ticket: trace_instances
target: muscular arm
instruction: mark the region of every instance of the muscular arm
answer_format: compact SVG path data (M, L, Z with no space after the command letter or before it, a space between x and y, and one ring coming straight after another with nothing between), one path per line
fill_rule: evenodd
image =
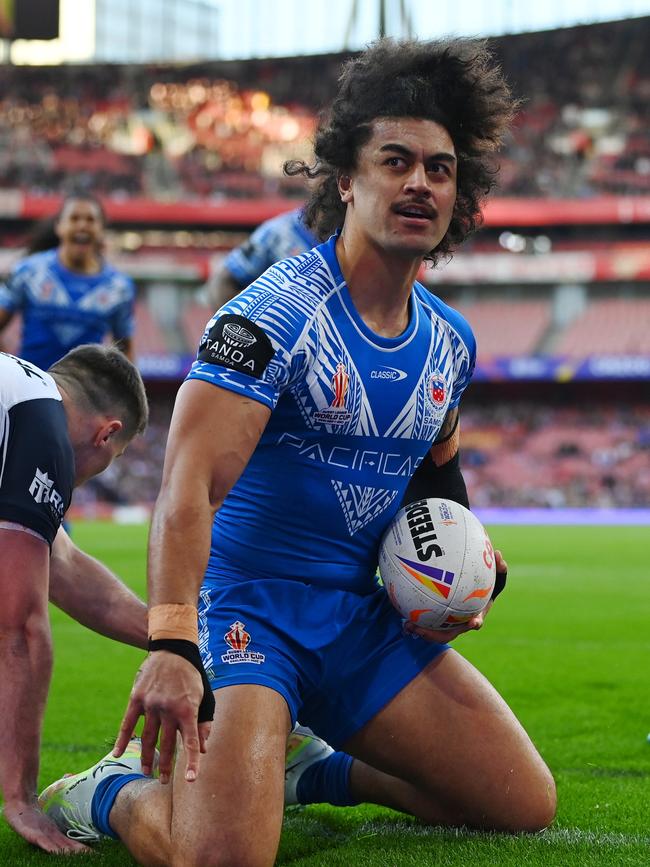
M148 576L149 605L174 604L197 606L199 591L209 555L212 521L215 513L245 467L268 421L270 410L258 402L202 381L190 380L180 388L171 424L160 492L154 511L149 541ZM160 776L162 783L169 780L177 730L181 732L185 751L187 780L195 780L200 752L210 727L197 729L197 711L204 691L199 673L182 657L159 650L149 656L139 672L120 731L114 754L122 753L140 715L145 715L142 743L142 765L145 770L151 766L156 738L160 727Z
M49 595L51 602L88 628L115 640L143 648L147 646L147 629L146 604L133 593L102 563L80 550L72 541L62 527L57 535L52 548Z
M0 783L6 802L28 802L36 796L41 726L51 673L52 655L50 631L47 613L48 545L44 540L24 532L2 529L0 533L2 552L0 559L0 701L3 722L0 726Z
M212 522L215 512L244 469L267 423L270 413L262 404L202 381L190 380L181 387L174 412L167 447L160 493L154 511L149 541L148 578L149 606L167 603L196 604L209 553Z
M457 407L447 414L436 441L416 471L409 484L402 503L404 505L410 502L428 497L438 497L453 500L469 508L468 494L459 464L459 411Z

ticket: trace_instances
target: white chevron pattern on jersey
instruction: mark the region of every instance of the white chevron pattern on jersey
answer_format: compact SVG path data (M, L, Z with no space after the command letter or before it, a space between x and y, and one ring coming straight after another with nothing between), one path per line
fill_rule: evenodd
M25 274L22 278L27 294L36 301L59 306L70 306L71 298L66 288L51 271L46 263L40 261L31 273Z
M386 509L396 497L398 491L353 485L349 485L332 479L332 484L344 514L349 534L352 536Z

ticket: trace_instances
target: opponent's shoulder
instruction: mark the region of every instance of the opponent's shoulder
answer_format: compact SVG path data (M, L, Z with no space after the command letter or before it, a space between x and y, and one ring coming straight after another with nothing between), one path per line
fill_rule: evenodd
M4 353L0 353L0 405L7 411L18 404L31 400L42 399L49 399L61 401L61 396L52 377L47 373L34 365L17 357Z
M466 318L457 310L444 302L421 283L415 282L414 291L419 302L425 310L429 311L431 315L447 323L452 332L464 345L470 355L474 355L476 351L476 340L472 329Z

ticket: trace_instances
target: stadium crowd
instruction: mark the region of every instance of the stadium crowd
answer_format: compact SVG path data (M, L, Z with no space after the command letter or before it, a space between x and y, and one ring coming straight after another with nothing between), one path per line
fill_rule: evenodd
M647 508L650 503L650 407L642 404L605 407L597 404L579 408L561 408L535 403L501 403L491 406L467 401L462 418L463 439L462 462L472 505L476 507L547 508ZM136 440L125 455L104 473L75 493L74 505L91 513L105 503L121 506L139 504L149 507L157 496L172 405L171 398L159 398L152 402L150 423L144 436Z
M188 66L71 66L55 70L4 66L0 71L3 96L0 100L0 186L44 194L66 192L72 174L76 184L109 196L200 199L303 194L301 185L280 175L283 159L305 156L320 110L333 91L342 55L205 63ZM650 192L650 56L646 49L650 39L650 17L492 40L515 91L524 98L513 135L501 159L500 194L519 196L586 197L604 193L635 194Z

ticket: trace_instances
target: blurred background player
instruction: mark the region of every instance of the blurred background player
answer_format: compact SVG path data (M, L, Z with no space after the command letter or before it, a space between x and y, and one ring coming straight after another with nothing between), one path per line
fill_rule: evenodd
M3 814L8 823L28 841L48 851L76 851L83 847L61 834L53 823L39 811L36 798L41 729L52 668L52 651L47 598L88 628L117 640L140 647L146 646L146 606L105 567L75 546L60 525L75 487L104 470L147 425L148 409L143 383L137 370L117 348L92 345L76 348L53 366L48 373L23 360L0 353L0 671L0 705L3 714L0 729L0 791L4 798Z
M66 197L53 224L59 246L30 254L15 266L6 284L0 287L0 336L15 314L22 314L22 333L18 355L45 370L75 346L90 343L101 343L109 333L116 345L132 360L133 346L135 288L132 279L106 262L103 253L105 225L104 209L98 199L86 193L73 193ZM39 237L35 243L42 245L44 240Z
M212 309L218 309L252 282L276 261L296 255L314 247L319 241L305 223L302 207L268 220L261 224L244 243L230 251L206 284L208 303Z

